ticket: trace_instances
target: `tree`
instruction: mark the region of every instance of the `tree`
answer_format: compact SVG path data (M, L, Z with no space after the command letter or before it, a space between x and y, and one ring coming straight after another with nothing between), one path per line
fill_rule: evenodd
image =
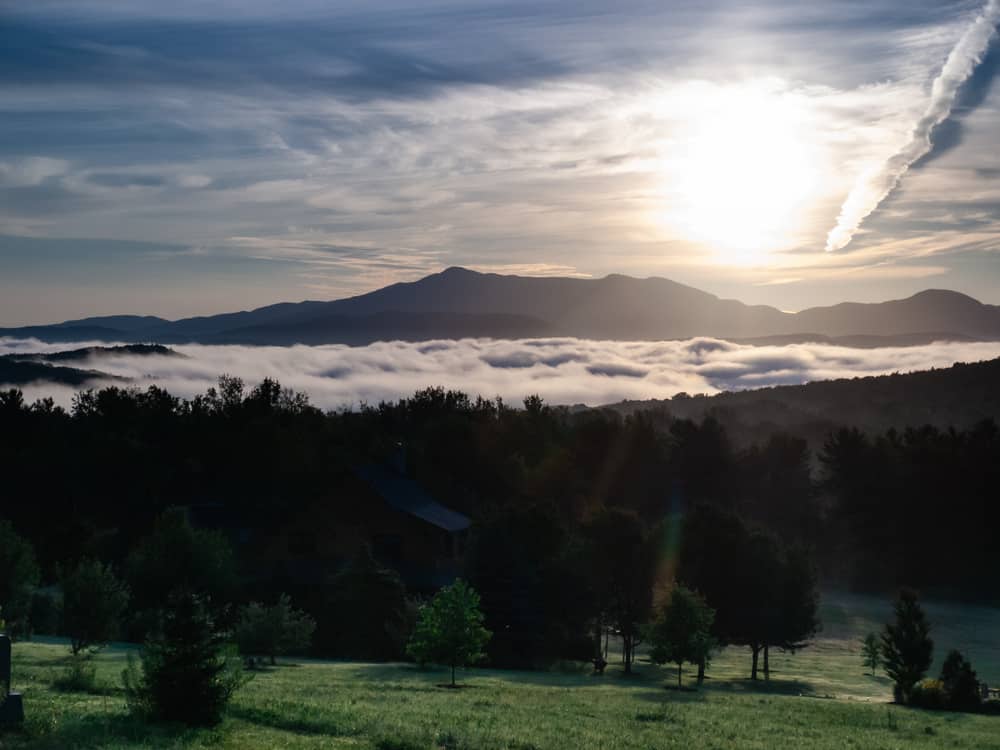
M622 640L624 669L628 675L631 671L643 624L647 621L652 607L652 592L656 571L658 534L648 534L645 526L636 514L618 509L606 509L599 512L590 522L585 531L588 542L592 564L592 574L600 609L604 614L604 618L616 627Z
M659 617L650 630L650 639L652 646L651 659L658 664L670 662L677 664L678 689L682 684L682 666L684 662L699 664L707 660L715 643L710 632L715 613L700 595L678 584L672 591L670 599L663 609Z
M876 633L870 631L862 640L861 644L862 658L862 662L865 667L871 670L871 674L874 678L877 668L882 664L882 653L880 641Z
M232 664L224 655L228 635L219 628L211 607L204 597L186 592L176 592L169 597L164 613L162 630L146 642L141 655L141 675L132 659L123 674L123 682L129 707L135 712L156 720L181 722L193 726L210 726L219 723L225 707L235 690L244 683L237 665Z
M410 624L405 587L397 572L379 564L372 555L369 547L365 544L356 557L334 578L328 600L325 604L326 616L320 618L320 630L316 639L325 651L352 658L371 660L386 660L398 658L404 653Z
M483 650L492 635L483 625L484 617L480 609L480 599L478 593L462 580L458 579L451 585L441 589L428 604L421 608L417 624L406 651L420 663L436 662L451 666L451 685L455 685L455 667L478 663L484 656Z
M895 605L895 623L886 623L882 638L883 664L887 674L895 683L894 694L898 702L908 702L913 686L924 677L931 664L933 652L933 640L929 637L930 626L914 592L905 588L900 592Z
M0 604L6 624L7 632L12 638L28 633L30 629L29 618L32 591L39 582L40 572L32 545L16 533L9 521L0 520Z
M821 627L818 615L819 596L816 571L812 560L800 546L778 544L777 579L772 583L775 588L772 615L768 620L769 627L764 644L764 665L765 679L769 679L769 648L773 646L783 651L792 653L807 646L809 641Z
M150 535L141 540L133 549L127 561L126 569L137 610L148 612L158 610L172 593L182 590L204 595L207 602L230 602L238 582L235 559L230 544L221 534L191 527L183 508L174 508L165 512L158 518Z
M123 615L129 602L129 591L127 586L119 580L110 567L96 560L83 560L63 581L63 629L71 641L71 650L74 656L88 649L96 651L117 635Z
M769 678L769 649L773 646L789 652L805 646L820 625L817 616L818 594L815 570L809 557L799 548L783 544L774 536L762 530L750 527L736 515L710 506L696 506L685 520L677 575L704 595L716 612L713 634L721 644L748 645L752 654L751 679L758 679L760 655L764 655L764 677Z
M274 666L278 655L296 651L304 651L309 648L316 625L312 617L302 611L292 608L290 599L287 594L281 594L276 604L269 607L255 601L242 608L235 632L237 642L240 652L246 655L267 655Z
M969 661L957 650L951 650L948 654L942 667L940 677L945 694L948 707L954 710L974 710L979 707L981 700L980 688L978 678Z

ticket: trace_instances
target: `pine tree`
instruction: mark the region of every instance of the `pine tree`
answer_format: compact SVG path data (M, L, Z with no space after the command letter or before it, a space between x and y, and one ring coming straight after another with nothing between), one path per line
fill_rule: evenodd
M208 726L216 724L221 720L223 710L234 692L244 682L241 673L224 655L227 637L219 628L204 597L189 593L178 593L171 596L166 606L161 632L147 641L141 656L142 670L140 675L132 659L122 676L128 702L133 710L156 720L179 722L194 726Z
M886 624L882 639L883 664L888 675L895 682L894 693L897 702L908 702L913 686L925 676L932 662L933 642L929 635L930 626L914 592L910 590L902 590L895 604L895 623Z

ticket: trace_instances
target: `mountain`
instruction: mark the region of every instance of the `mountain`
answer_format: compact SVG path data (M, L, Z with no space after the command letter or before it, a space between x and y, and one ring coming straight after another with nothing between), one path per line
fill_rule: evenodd
M719 297L667 279L612 275L599 279L525 277L480 273L460 268L451 268L414 282L399 283L355 297L325 302L282 303L247 311L169 321L156 317L116 316L80 319L47 326L0 329L0 336L33 337L49 341L122 341L226 343L269 345L342 343L360 346L378 340L420 340L471 337L511 338L557 336L626 340L676 339L703 336L764 343L811 340L855 346L904 345L939 340L1000 340L1000 308L948 290L927 290L905 299L873 304L848 303L787 313L765 305L750 305Z

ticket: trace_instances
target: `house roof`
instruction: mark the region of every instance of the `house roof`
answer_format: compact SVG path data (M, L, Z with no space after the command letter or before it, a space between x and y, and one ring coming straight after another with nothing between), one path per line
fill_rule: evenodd
M469 528L471 521L468 517L441 504L434 500L423 490L419 484L389 467L373 465L364 467L358 470L358 475L373 487L378 494L393 508L416 517L446 531L455 532Z

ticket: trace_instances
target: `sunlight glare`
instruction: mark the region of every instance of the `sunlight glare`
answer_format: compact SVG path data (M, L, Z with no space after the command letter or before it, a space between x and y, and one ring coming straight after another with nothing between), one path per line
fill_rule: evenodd
M803 211L815 194L821 172L818 146L809 141L809 115L794 97L777 92L773 86L747 85L736 87L701 86L690 93L691 99L684 125L664 159L663 194L666 205L661 221L684 238L706 245L718 263L729 265L766 265L769 253L791 246L803 224Z

